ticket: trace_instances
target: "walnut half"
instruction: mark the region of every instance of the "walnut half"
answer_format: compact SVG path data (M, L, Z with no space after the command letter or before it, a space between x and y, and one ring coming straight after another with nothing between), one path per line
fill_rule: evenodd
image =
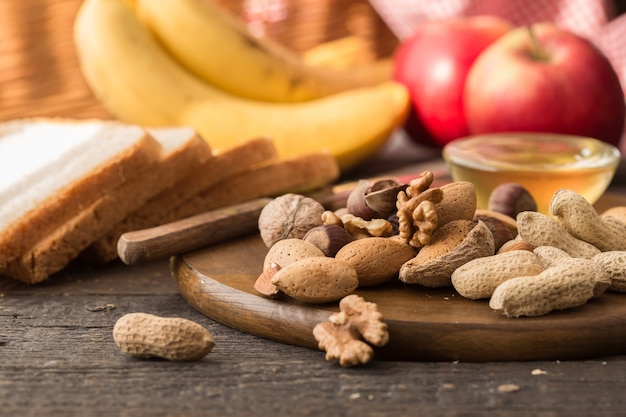
M318 342L318 347L326 352L326 361L337 359L342 367L348 367L368 363L373 357L374 353L371 345L380 347L386 345L389 339L387 324L383 322L383 317L375 303L368 302L358 295L352 294L343 298L339 304L340 312L331 315L328 322L319 323L313 330L314 336Z

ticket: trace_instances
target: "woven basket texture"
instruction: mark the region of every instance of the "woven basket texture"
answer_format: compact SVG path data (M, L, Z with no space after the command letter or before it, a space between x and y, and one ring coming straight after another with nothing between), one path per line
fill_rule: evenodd
M294 51L301 52L325 42L348 36L357 36L365 40L372 54L378 58L391 55L398 41L373 8L368 1L358 0L246 0L241 1L225 0L216 0L220 5L245 21L262 26L265 35L276 40Z

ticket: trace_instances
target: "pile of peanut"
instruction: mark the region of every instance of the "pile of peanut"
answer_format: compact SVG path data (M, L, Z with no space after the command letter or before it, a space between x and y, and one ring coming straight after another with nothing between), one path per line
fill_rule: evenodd
M500 186L492 193L488 210L477 210L475 189L472 183L458 181L435 187L432 172L425 172L408 184L399 184L392 180L360 182L348 199L346 207L335 211L326 210L316 200L297 194L288 194L278 197L265 207L258 221L261 237L269 249L255 287L263 295L273 297L283 294L305 303L325 303L340 300L360 287L380 285L394 279L428 287L452 287L462 296L472 300L488 299L490 307L509 317L545 315L550 312L579 306L609 290L626 293L626 224L622 215L626 208L616 207L600 215L586 199L571 190L561 189L554 193L550 206L550 215L539 213L529 192L518 184L508 183Z

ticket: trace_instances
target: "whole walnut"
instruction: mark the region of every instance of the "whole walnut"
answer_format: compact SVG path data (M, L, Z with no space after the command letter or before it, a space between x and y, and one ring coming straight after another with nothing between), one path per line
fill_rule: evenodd
M288 238L293 238L302 239L307 232L314 227L322 225L322 213L326 210L319 202L311 198L297 194L287 193L274 199L264 207L259 216L258 223L261 238L267 247L271 247L275 242Z

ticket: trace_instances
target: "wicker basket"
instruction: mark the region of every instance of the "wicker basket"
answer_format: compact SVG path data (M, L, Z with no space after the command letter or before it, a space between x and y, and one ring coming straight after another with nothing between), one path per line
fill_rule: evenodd
M398 41L367 0L216 0L222 6L251 24L255 24L263 29L265 35L276 40L296 52L301 52L328 41L348 36L357 36L365 40L371 53L377 58L389 56L395 48Z
M91 94L79 70L72 39L72 31L73 21L81 0L32 0L10 1L0 1L0 75L2 82L0 86L0 120L34 116L99 117L110 117L107 113Z
M82 118L112 118L109 114L92 95L79 70L72 39L73 22L82 0L1 0L0 8L0 120L38 116L56 116ZM356 35L365 38L376 56L388 56L398 42L377 15L366 0L283 0L287 3L277 20L276 15L262 22L266 35L299 52L326 41L349 35ZM250 0L236 1L219 0L221 5L250 22Z

